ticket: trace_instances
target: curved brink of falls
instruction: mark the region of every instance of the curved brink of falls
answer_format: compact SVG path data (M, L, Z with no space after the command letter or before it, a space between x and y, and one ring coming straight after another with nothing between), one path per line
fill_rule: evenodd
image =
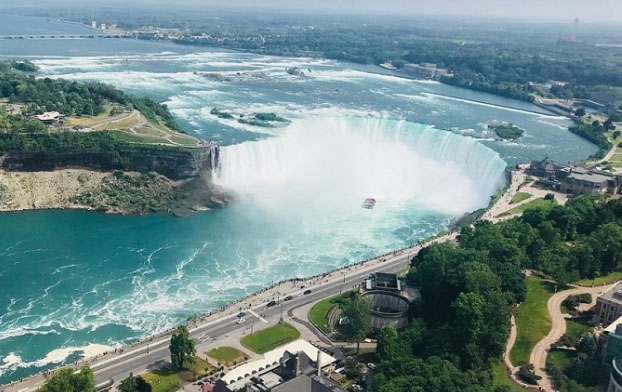
M426 209L453 215L470 211L486 206L490 196L502 187L505 180L503 174L506 164L496 152L473 139L426 125L400 120L365 117L320 117L293 122L279 137L224 147L221 154L221 169L217 182L283 210L288 205L326 211L358 203L366 197L376 197L380 205L402 206L406 203Z

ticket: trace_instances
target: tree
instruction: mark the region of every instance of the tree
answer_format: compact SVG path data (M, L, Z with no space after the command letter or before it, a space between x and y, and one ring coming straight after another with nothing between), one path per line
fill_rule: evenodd
M398 333L395 327L391 325L389 325L382 328L378 337L378 341L376 350L376 354L378 358L390 358L393 354L399 350Z
M595 355L597 348L597 341L595 337L592 333L584 333L581 337L576 346L577 352L585 354L589 357L593 357Z
M363 366L362 366L360 362L352 357L348 357L345 361L344 366L345 371L349 378L354 380L358 379L361 375Z
M70 368L63 369L55 373L53 377L47 380L45 384L41 387L40 392L95 392L95 384L93 372L90 368L84 367L79 372L74 374L74 370Z
M622 255L622 228L620 225L612 223L608 223L598 227L589 237L589 242L595 253L594 257L600 261L602 271L607 273L612 271L617 267Z
M133 375L131 372L128 377L122 380L118 388L118 392L137 392L138 388L138 385L137 380Z
M118 388L118 392L151 392L152 388L150 384L145 381L140 375L134 377L131 372L128 377L122 380Z
M354 295L341 305L343 322L339 323L338 330L347 342L357 342L357 354L359 353L360 347L360 342L365 339L367 335L371 330L371 313L370 304L363 298L359 295Z
M171 337L169 349L171 354L171 361L173 368L178 370L181 369L186 361L192 361L196 353L195 342L190 338L189 333L185 325L180 325L177 330Z

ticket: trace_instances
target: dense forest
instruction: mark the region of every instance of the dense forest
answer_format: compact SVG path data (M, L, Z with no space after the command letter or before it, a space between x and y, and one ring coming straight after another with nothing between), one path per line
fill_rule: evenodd
M0 62L0 98L8 99L8 102L25 104L22 114L27 116L48 111L57 111L64 115L75 116L89 116L101 114L105 111L105 104L110 103L138 110L148 119L152 121L160 120L171 129L179 130L178 126L165 105L159 104L148 98L126 94L112 86L97 82L84 82L70 81L61 79L37 78L33 71L37 69L31 62L10 62ZM0 118L0 124L9 129L21 126L22 122L27 120L18 115L8 119L6 115ZM7 127L7 121L15 125Z
M411 310L412 324L400 334L390 328L381 331L377 353L380 362L375 379L375 390L385 392L425 391L429 392L455 390L474 392L493 390L490 372L491 361L498 360L506 344L512 307L524 300L527 291L523 269L533 269L551 276L561 285L583 278L592 278L609 273L619 266L622 255L622 201L602 199L596 196L586 195L571 199L566 205L526 210L522 217L495 224L485 221L462 229L456 246L450 243L431 245L422 250L412 261L408 281L421 289L422 300L414 302ZM564 374L556 373L555 379L561 391L585 391L598 382L597 360L588 338L576 348L587 352Z

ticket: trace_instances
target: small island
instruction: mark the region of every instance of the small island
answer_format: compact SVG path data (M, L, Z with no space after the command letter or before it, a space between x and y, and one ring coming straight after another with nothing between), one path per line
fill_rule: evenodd
M215 116L222 119L232 119L237 120L238 123L248 125L264 128L273 128L277 127L277 123L289 123L289 120L274 113L257 113L248 115L242 114L238 114L235 116L228 112L214 108L209 112Z
M524 130L512 124L504 123L500 124L489 124L488 127L489 129L493 129L499 138L506 140L514 140L519 138L523 136Z

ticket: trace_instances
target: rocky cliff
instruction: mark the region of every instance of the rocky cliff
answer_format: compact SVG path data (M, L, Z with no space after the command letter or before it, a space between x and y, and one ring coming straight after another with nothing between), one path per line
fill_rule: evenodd
M219 147L215 145L193 148L161 146L128 146L119 146L116 151L109 152L82 150L48 150L41 152L19 151L10 151L0 152L0 168L12 171L48 171L63 168L87 168L102 171L118 170L144 172L155 171L173 180L177 180L197 177L202 169L213 170L218 166L219 154Z

